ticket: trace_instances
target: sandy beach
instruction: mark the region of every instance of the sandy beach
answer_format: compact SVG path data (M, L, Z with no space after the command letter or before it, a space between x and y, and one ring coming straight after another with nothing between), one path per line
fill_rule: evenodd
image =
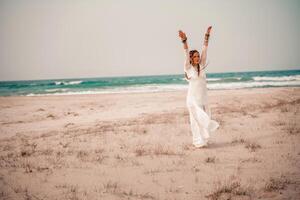
M219 129L211 135L209 147L199 149L193 148L189 122L189 115L186 105L186 91L145 93L132 93L48 96L32 96L0 97L0 199L152 199L177 200L222 199L300 199L300 87L283 87L281 88L257 88L233 90L209 90L208 92L213 119L220 123Z

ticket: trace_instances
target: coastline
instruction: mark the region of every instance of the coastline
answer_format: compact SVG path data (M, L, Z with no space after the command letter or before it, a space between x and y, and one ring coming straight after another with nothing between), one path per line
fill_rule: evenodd
M238 182L246 192L245 199L250 196L268 199L289 197L296 198L300 190L300 176L298 166L300 166L300 148L297 142L300 136L299 118L300 104L300 87L274 87L270 88L252 88L225 90L207 90L213 118L220 123L220 127L210 138L211 143L208 148L199 150L192 149L188 112L186 108L186 91L140 93L94 94L47 96L16 96L0 97L0 123L1 163L0 174L2 178L0 184L7 185L0 190L9 197L25 198L25 187L28 195L46 199L63 199L76 195L81 199L114 199L118 197L138 199L161 199L168 198L191 199L204 198L208 195L215 194L222 185ZM280 190L265 190L272 177L283 182L285 187Z

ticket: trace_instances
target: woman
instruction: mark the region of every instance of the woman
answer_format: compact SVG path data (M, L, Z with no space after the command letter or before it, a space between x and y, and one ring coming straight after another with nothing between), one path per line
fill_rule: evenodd
M185 55L184 71L186 80L189 82L188 92L186 102L189 111L191 130L193 137L193 145L198 148L207 146L208 142L211 132L215 131L219 126L218 122L211 119L211 114L208 100L207 95L206 76L205 67L207 66L206 62L208 43L210 32L212 27L210 26L207 30L204 41L202 49L201 56L197 50L193 50L189 51L188 47L186 34L180 30L179 32L179 36L183 42Z

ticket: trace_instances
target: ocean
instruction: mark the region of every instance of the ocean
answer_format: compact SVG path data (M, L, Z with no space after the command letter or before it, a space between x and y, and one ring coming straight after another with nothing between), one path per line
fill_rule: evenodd
M111 77L86 78L39 80L13 81L0 81L0 96L30 96L53 95L63 95L67 94L71 95L82 94L111 93L153 92L166 91L187 90L188 84L183 74L177 75L168 75L146 76ZM241 72L213 73L207 73L207 84L208 90L231 89L254 88L279 87L300 87L300 70L283 70L281 71L263 71Z

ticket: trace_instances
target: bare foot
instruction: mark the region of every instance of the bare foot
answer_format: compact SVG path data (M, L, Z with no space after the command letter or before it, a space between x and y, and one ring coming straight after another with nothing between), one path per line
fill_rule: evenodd
M207 148L208 147L208 143L206 141L206 143L200 146L196 145L198 146L194 145L193 144L194 148L194 149L198 149Z

